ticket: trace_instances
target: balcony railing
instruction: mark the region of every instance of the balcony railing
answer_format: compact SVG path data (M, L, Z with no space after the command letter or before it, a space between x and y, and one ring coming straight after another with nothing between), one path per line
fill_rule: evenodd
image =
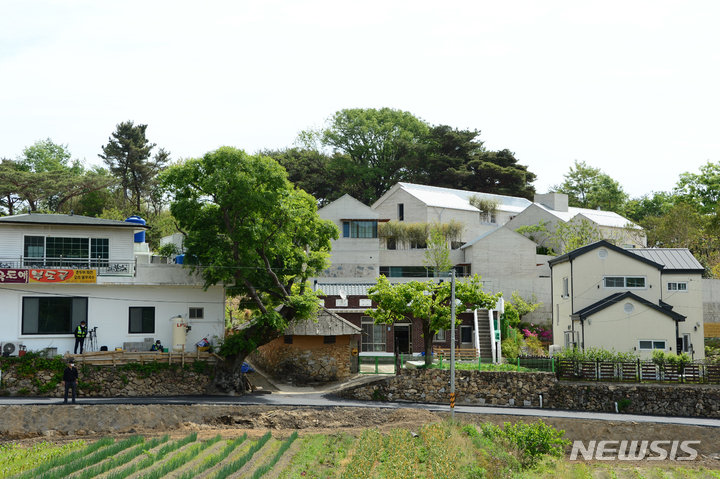
M98 275L134 275L135 269L135 260L86 259L82 258L27 258L0 258L0 269L66 269L81 270L92 269L96 270Z

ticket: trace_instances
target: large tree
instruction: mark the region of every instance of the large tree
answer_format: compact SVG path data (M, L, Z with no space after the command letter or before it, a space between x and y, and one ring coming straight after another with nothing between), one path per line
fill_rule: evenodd
M400 321L406 321L411 316L421 320L426 365L433 363L431 354L433 337L440 329L447 330L451 328L451 282L447 280L441 283L412 281L407 283L390 283L386 277L381 275L377 280L377 284L368 290L368 297L378 304L376 309L367 311L376 324L390 324ZM459 310L462 311L466 308L475 309L492 309L501 293L493 295L483 292L479 275L475 275L467 281L456 281L455 296L459 303ZM462 321L456 318L455 326L460 325Z
M713 163L708 161L706 164L700 167L700 173L694 173L686 172L681 174L674 192L680 201L692 204L701 214L713 214L717 215L717 207L720 200L720 163Z
M344 109L335 113L320 130L302 132L300 140L307 146L313 147L313 140L336 153L334 166L345 172L345 189L362 202L370 205L396 183L407 179L410 171L414 169L413 162L417 159L416 148L425 142L429 126L422 120L407 112L389 108L371 109Z
M302 189L317 199L319 206L323 206L345 194L342 187L345 178L345 174L339 174L331 165L333 158L316 149L306 149L298 147L281 150L271 150L261 151L260 154L273 158L288 171L288 179L298 188Z
M141 211L142 203L154 190L157 186L155 178L166 166L170 154L161 148L152 159L151 154L156 144L148 141L146 137L147 125L140 124L135 125L133 121L126 121L117 125L116 130L109 138L108 144L102 147L103 154L97 155L103 159L112 174L117 177L122 187L123 199L123 208L130 198L137 212Z
M332 239L337 239L338 233L333 223L319 219L315 198L289 183L285 170L273 159L259 155L248 155L244 151L230 147L222 147L197 159L191 159L171 167L162 174L162 183L172 196L171 212L187 235L184 244L190 268L202 274L206 287L221 283L225 285L229 295L243 298L243 307L253 310L251 321L242 329L227 335L220 349L224 360L218 364L210 389L218 391L244 390L240 372L243 360L259 346L281 336L290 322L313 317L319 307L317 297L307 280L325 270Z
M591 167L584 162L575 161L573 165L565 176L562 184L551 187L551 191L568 194L570 206L594 209L599 208L609 211L621 212L628 197L618 182L613 179L598 168Z

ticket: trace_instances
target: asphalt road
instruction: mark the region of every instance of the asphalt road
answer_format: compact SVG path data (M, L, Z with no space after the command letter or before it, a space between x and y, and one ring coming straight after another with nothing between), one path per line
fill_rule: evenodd
M350 400L338 397L330 393L289 393L277 392L272 394L250 394L243 396L184 396L160 397L80 398L76 401L78 405L105 405L109 404L138 405L160 404L165 405L192 405L196 404L215 405L249 405L315 407L321 408L332 407L362 407L395 409L404 408L415 408L435 411L450 412L450 405L404 402L383 402ZM654 416L546 409L512 407L456 406L454 412L461 413L491 415L509 415L546 418L586 419L612 421L631 421L643 423L669 424L720 427L720 419L685 417ZM0 406L19 405L58 405L63 402L63 398L27 397L2 397L0 401Z

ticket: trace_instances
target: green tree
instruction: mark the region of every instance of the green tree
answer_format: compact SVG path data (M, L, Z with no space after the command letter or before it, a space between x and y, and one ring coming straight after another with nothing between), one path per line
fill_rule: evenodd
M332 166L345 172L344 190L367 204L371 204L396 183L407 179L410 171L414 169L412 164L416 157L416 148L426 140L429 125L408 112L389 108L371 109L346 109L336 112L327 122L324 128L317 131L310 130L301 133L299 141L312 148L316 142L338 154L334 156Z
M678 202L678 197L670 193L669 192L654 192L642 196L638 198L634 198L626 202L624 206L621 214L625 217L638 224L642 223L642 220L649 217L658 217L667 214L672 207Z
M421 321L426 365L433 363L431 353L433 336L441 329L448 330L451 326L451 281L445 281L439 284L432 281L424 282L413 281L406 283L390 283L386 277L381 275L377 280L377 284L368 290L368 297L377 303L377 308L366 313L374 319L375 324L391 324L398 321L403 321L412 316ZM501 293L493 295L483 292L480 277L476 275L466 281L456 281L456 299L461 303L461 308L480 309L492 309ZM457 317L455 326L462 323Z
M302 189L317 199L319 206L323 206L337 199L345 193L342 188L344 181L344 175L337 175L331 164L333 158L315 149L291 148L289 149L263 151L259 154L273 158L288 172L288 179L298 188Z
M103 154L97 155L103 159L112 174L117 177L122 187L123 199L123 208L130 198L137 212L141 211L142 203L157 186L154 179L165 167L169 159L169 153L162 149L151 159L151 153L156 144L149 142L146 137L147 125L140 124L135 125L133 121L126 121L117 125L115 130L109 139L108 144L102 147Z
M692 250L698 246L703 235L706 220L692 205L681 203L670 208L668 212L661 216L650 216L645 218L642 223L647 235L648 246L663 248L688 248Z
M452 269L453 264L450 258L450 252L447 239L440 228L434 226L430 232L430 236L427 242L427 246L424 254L423 263L426 267L433 269L436 279L442 273L446 273Z
M220 349L224 360L218 364L210 389L220 391L236 390L243 392L240 370L243 360L259 346L281 336L291 321L312 318L319 308L317 296L307 280L325 270L332 239L337 239L338 233L332 222L321 220L317 214L316 200L304 191L296 189L287 179L287 173L274 159L252 154L230 147L222 147L197 159L191 159L171 167L162 174L162 184L172 196L171 211L186 235L184 245L190 267L202 275L206 287L221 283L225 285L229 295L244 298L240 307L253 310L252 320L246 328L228 333Z
M674 191L681 201L689 203L696 207L699 212L703 214L717 214L717 205L720 200L720 164L716 163L712 163L708 161L705 165L701 166L699 174L686 172L681 174L678 182Z
M66 171L81 175L84 171L82 164L77 160L70 163L72 155L68 148L68 145L58 144L54 143L50 138L43 140L39 140L32 145L23 149L22 155L17 158L18 162L18 168L27 171L38 173L57 171Z
M551 187L551 191L567 194L571 206L594 209L599 208L609 211L621 212L628 197L618 182L614 180L597 168L592 167L583 162L576 161L568 173L564 175L564 180L562 184Z
M559 222L554 230L550 235L548 243L553 245L553 250L565 253L590 244L594 243L603 239L599 230L595 224L583 219L579 221Z

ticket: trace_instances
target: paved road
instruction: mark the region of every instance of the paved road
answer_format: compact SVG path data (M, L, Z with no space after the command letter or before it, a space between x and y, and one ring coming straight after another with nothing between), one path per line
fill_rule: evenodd
M305 393L279 391L272 394L251 394L243 396L193 396L147 397L91 398L79 398L77 405L98 405L109 404L142 405L156 404L169 405L243 405L334 407L361 407L397 409L402 408L418 408L434 411L450 412L449 405L403 402L389 402L359 401L340 398L330 393L323 392ZM532 417L545 417L615 421L634 421L640 423L652 423L720 427L720 420L716 419L636 415L545 409L510 407L456 406L455 411L461 413L492 415L508 415ZM38 398L2 397L0 401L0 406L9 405L58 405L62 403L62 398Z

